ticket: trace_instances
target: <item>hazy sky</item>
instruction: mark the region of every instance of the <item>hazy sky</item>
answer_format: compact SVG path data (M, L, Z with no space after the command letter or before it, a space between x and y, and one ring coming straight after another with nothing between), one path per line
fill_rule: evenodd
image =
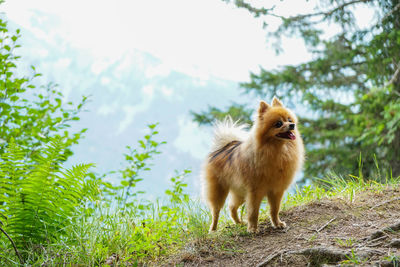
M272 50L266 49L265 36L261 21L253 18L246 10L238 9L219 0L117 0L111 1L95 0L76 0L66 1L44 0L10 0L1 6L9 19L27 28L37 36L49 42L58 42L60 38L78 49L84 50L96 59L92 67L94 73L101 71L107 64L111 64L125 52L135 48L149 53L162 60L163 66L152 72L166 72L173 69L198 77L206 78L211 75L235 81L247 80L249 71L257 71L259 65L270 67L304 59L301 42L293 40L284 44L288 49L284 57L277 59ZM308 8L299 1L286 1L293 3L285 5L276 11L282 13L294 13ZM46 24L46 20L50 15L54 16L51 27L46 27L46 31L36 26L38 22L33 20L33 16L40 23ZM42 19L34 14L45 14ZM270 24L275 24L273 18ZM301 3L301 7L295 4Z
M188 183L198 187L201 164L210 146L211 140L210 127L200 127L192 121L190 111L205 111L209 105L222 108L234 101L256 106L258 100L241 95L237 83L249 80L249 72L257 72L260 66L271 69L288 64L296 64L310 58L301 40L294 38L283 38L283 53L277 57L268 41L260 20L253 18L249 12L225 3L221 0L72 0L68 1L48 0L8 0L0 6L0 10L15 28L21 28L22 37L20 41L22 47L17 52L22 55L22 65L35 65L43 75L44 82L58 83L66 98L76 99L83 94L92 95L88 113L83 114L77 127L89 127L85 137L75 149L75 162L95 162L101 171L119 169L125 145L135 146L136 141L145 134L146 124L160 122L160 134L167 142L153 168L154 173L146 181L146 191L151 190L155 184L159 187L154 196L162 192L175 169L191 168L193 172ZM269 1L251 1L259 5L266 2L271 6L277 2L276 13L287 16L309 11L314 7L315 1ZM360 8L359 24L371 23L371 11ZM275 28L278 21L272 17L268 22L270 27ZM326 30L327 37L336 31L332 24Z

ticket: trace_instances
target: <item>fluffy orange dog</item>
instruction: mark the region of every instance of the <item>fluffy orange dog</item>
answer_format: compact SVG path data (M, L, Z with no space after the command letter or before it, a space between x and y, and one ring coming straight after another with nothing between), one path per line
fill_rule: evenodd
M280 204L284 193L293 180L295 173L301 168L304 157L304 149L302 140L296 126L297 120L296 116L281 103L275 96L271 106L261 100L254 125L249 132L243 130L246 125L237 125L229 119L217 124L215 131L214 147L208 158L204 168L204 177L203 192L212 212L212 223L210 227L210 231L216 230L220 211L229 193L231 197L229 207L231 218L236 223L241 223L236 210L246 201L248 227L248 232L257 232L259 210L262 199L267 196L270 207L270 214L273 225L278 228L283 228L287 225L279 219Z

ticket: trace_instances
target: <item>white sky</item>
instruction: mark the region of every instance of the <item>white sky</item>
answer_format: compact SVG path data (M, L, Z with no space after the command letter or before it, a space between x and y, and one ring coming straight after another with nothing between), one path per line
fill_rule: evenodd
M248 79L250 71L257 71L260 64L267 67L299 62L305 59L306 53L301 41L292 40L285 43L287 53L278 58L271 49L266 49L266 37L260 21L252 17L248 11L236 8L219 0L116 0L112 1L96 0L73 0L67 1L45 0L9 0L0 7L6 14L9 19L26 28L47 42L53 43L60 38L80 50L87 51L96 61L92 69L97 71L118 59L128 51L135 49L147 52L160 59L166 69L171 69L186 73L192 76L206 78L210 75L234 81L243 81ZM41 11L46 29L42 29L32 26L32 14ZM301 7L294 1L287 1L292 3L283 7L282 12L296 12L307 9L300 0ZM46 23L46 18L49 14L59 21L54 25Z
M46 47L60 47L59 58L49 67L55 77L53 81L62 82L65 96L69 90L87 86L73 84L76 71L68 69L70 65L82 59L70 58L68 54L63 54L63 46L71 47L85 57L84 63L89 62L90 70L95 78L99 78L101 84L110 87L110 103L99 104L97 114L105 116L113 113L124 114L116 129L107 128L107 131L119 134L135 123L136 118L146 113L153 103L155 94L161 94L166 100L172 97L179 106L180 96L173 89L165 86L155 88L151 83L155 77L168 76L173 70L187 74L193 78L193 83L202 83L212 77L235 81L248 81L250 71L257 73L260 66L269 69L288 64L296 64L310 58L302 42L298 39L283 39L284 53L277 57L273 49L267 45L266 34L261 21L254 18L247 10L239 9L220 0L63 0L7 0L0 7L0 12L4 12L6 17L20 27L32 33L40 41L34 46L28 43L22 45L38 60L45 60L47 53ZM190 120L189 110L185 110L176 120L180 131L171 143L180 150L191 154L193 158L203 159L208 150L211 137ZM118 75L140 63L140 54L137 50L146 52L159 59L160 63L153 66L145 65L144 78L149 82L134 97L141 100L128 105L122 104L112 97L120 93L121 88L130 88L127 84L119 86L120 81ZM255 4L278 2L276 13L287 16L311 11L316 0L303 1L287 0L253 0ZM92 154L86 152L86 146L81 149L90 157L90 162L104 158L100 163L108 165L115 161L109 150L114 151L118 150L115 144L97 144L95 138L87 143ZM360 24L371 24L371 12L367 9L361 9ZM104 73L112 63L119 63L115 73ZM226 91L226 98L233 99L237 94ZM332 34L336 29L332 25L327 29L327 35ZM175 157L175 149L168 152L169 157ZM159 174L165 175L165 170L159 168ZM101 123L100 116L92 115ZM158 118L148 118L151 123ZM105 129L99 126L94 131ZM206 96L213 99L213 93ZM119 138L110 137L113 142ZM39 72L49 72L40 68ZM278 21L271 20L270 25Z

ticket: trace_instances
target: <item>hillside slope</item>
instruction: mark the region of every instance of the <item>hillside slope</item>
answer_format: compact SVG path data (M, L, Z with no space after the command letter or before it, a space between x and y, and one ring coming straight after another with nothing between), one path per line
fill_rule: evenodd
M263 220L259 225L260 232L255 235L249 235L244 231L245 227L239 227L229 224L218 232L202 240L198 240L190 243L176 256L167 260L167 265L190 266L320 266L324 264L343 264L371 266L399 266L400 256L400 188L396 186L377 190L371 189L357 194L349 198L328 198L314 201L305 205L297 206L281 212L281 219L287 222L288 228L281 230L273 229L270 223Z

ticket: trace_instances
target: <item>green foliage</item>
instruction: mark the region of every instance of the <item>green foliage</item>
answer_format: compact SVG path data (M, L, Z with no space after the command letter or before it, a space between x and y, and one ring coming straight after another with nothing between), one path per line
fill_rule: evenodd
M246 123L250 125L253 123L250 118L253 110L248 108L244 105L235 104L229 107L227 111L224 111L215 107L209 107L209 111L200 113L190 112L193 116L195 121L199 122L202 124L212 124L216 120L223 120L228 113L234 121L239 121L242 123Z
M169 203L176 205L179 205L183 203L187 203L189 200L189 195L184 192L184 188L187 187L187 184L183 182L184 177L192 172L189 170L184 170L183 174L176 173L176 176L171 178L171 181L173 184L172 190L167 189L165 192L166 195L169 196Z
M191 199L185 191L185 177L191 172L186 170L170 178L171 184L165 191L165 197L151 202L133 190L137 188L133 186L127 202L121 196L120 187L106 186L103 197L98 198L98 183L92 178L82 180L81 171L64 170L56 159L64 154L58 152L63 146L55 141L41 154L47 160L37 160L38 170L30 170L26 176L35 178L34 173L50 174L51 179L41 184L53 183L48 187L57 192L50 192L47 186L32 186L33 195L44 195L50 201L38 200L36 207L41 207L45 211L39 212L40 218L36 225L50 219L51 225L60 225L54 235L49 234L48 223L42 230L47 236L38 235L37 240L41 240L39 247L43 248L37 251L33 245L25 254L26 262L33 265L45 265L56 266L66 263L90 266L107 264L140 265L155 261L160 261L163 257L175 252L183 247L191 246L200 242L212 243L214 248L223 251L236 251L234 239L241 235L247 235L245 225L232 226L226 210L221 215L221 231L213 235L207 235L210 218L208 210L196 200ZM356 193L367 189L379 191L391 185L399 185L400 178L386 177L385 184L360 176L350 176L346 179L333 174L325 179L321 179L319 185L311 185L298 189L294 193L288 194L283 204L283 210L296 206L327 197L338 197L351 203ZM2 170L6 170L9 176L21 177L24 172L20 171L24 165L20 159L24 155L15 145L12 153L7 150L7 159L10 164L3 164ZM9 255L12 250L9 244L0 235L0 245ZM48 211L46 205L55 210L49 202L57 202L58 212L62 211L61 215ZM157 153L152 153L144 163L141 170L149 168L152 159ZM11 264L11 259L0 253L0 265ZM143 152L142 150L130 149L132 157ZM125 157L127 166L131 166L132 158ZM351 240L343 241L343 245L351 246ZM21 210L21 197L15 209ZM74 208L61 208L63 205L74 205ZM75 184L76 180L81 181L79 186L65 184ZM26 238L33 238L29 233L24 232ZM121 174L120 181L124 181L123 172L116 172ZM359 260L350 257L349 262ZM56 164L48 162L51 157ZM69 181L58 182L61 178ZM70 196L60 200L60 196ZM142 180L134 182L137 186ZM137 172L138 178L142 172ZM120 203L130 203L124 206ZM261 212L265 217L267 212ZM16 237L14 232L7 228ZM3 197L1 201L9 198ZM150 132L156 130L150 128Z
M5 229L16 242L23 255L26 264L36 266L82 265L91 266L120 264L137 266L157 259L202 240L207 240L224 251L235 251L234 244L231 240L239 235L246 235L245 226L226 227L214 236L206 235L210 219L209 213L199 201L191 199L185 191L185 178L191 171L178 172L170 179L171 187L165 190L164 198L153 201L144 198L144 192L136 190L143 179L143 172L150 171L153 157L159 153L159 146L165 143L154 140L157 133L156 124L148 125L149 133L139 140L137 148L127 147L128 151L124 156L126 167L117 172L120 184L116 186L104 181L105 175L86 174L91 164L81 164L68 169L63 167L63 162L71 155L70 146L78 141L83 131L72 135L68 132L69 122L79 119L78 114L87 98L76 107L69 103L64 104L62 96L53 85L37 88L32 80L40 75L34 73L31 78L18 78L15 74L17 57L13 50L18 47L19 30L15 35L9 34L4 21L0 20L0 154L0 226ZM266 73L262 80L258 80L259 76L253 74L248 92L258 89L261 97L267 95L265 84L273 85L278 88L281 84L302 86L301 97L310 103L314 110L324 107L327 113L321 112L322 117L302 118L305 125L304 131L311 144L322 146L326 143L332 151L338 151L330 147L337 138L349 138L354 147L343 152L343 157L351 151L358 158L360 148L371 148L375 155L372 166L376 166L375 175L387 184L382 185L360 171L358 176L339 176L334 174L312 186L306 186L287 196L283 209L328 196L343 196L352 202L355 192L371 188L378 190L388 184L399 184L399 178L389 175L382 175L377 162L384 156L389 163L398 155L388 148L396 142L399 117L399 102L392 99L398 92L395 81L383 89L379 82L388 80L381 74L391 70L391 64L379 67L379 45L387 37L383 35L367 44L359 42L360 47L369 51L373 71L365 76L380 72L376 79L368 78L372 89L356 92L352 107L337 101L315 97L314 93L325 93L316 86L310 86L312 93L306 90L311 83L305 78L301 68L305 66L289 67L282 72ZM298 30L313 47L324 44L338 60L346 61L341 49L319 38L320 31L309 29ZM0 233L0 266L18 265L9 240ZM235 119L248 120L252 111L237 105L230 108L230 112ZM222 118L224 111L212 107L211 115L203 112L196 119L210 123L214 117ZM271 9L257 9L237 0L237 5L248 9L257 16L266 15ZM328 16L336 22L349 21L349 14L334 11ZM310 65L315 70L319 67L323 73L329 64L320 58ZM292 22L303 23L303 19L299 17L292 20L284 20L283 29L289 29ZM312 78L321 82L327 78L311 71ZM317 136L307 133L307 129L321 130ZM360 158L354 162L360 169L364 166ZM220 224L230 224L223 213ZM323 131L328 126L343 132ZM289 86L288 97L297 90ZM361 262L354 257L348 259L350 263ZM333 163L330 157L323 166ZM334 118L344 119L340 125ZM376 143L380 144L380 150L375 148ZM399 38L395 33L391 38ZM351 245L350 241L342 244ZM343 148L339 142L336 146ZM383 167L388 168L385 161ZM317 123L322 123L319 129Z
M303 39L313 57L310 61L296 65L287 65L274 70L260 69L259 73L251 73L249 82L240 84L243 91L258 98L271 99L275 95L282 99L289 107L297 107L308 112L299 113L301 131L306 145L307 155L305 178L322 177L327 170L342 173L356 173L358 169L358 155L362 153L364 164L363 172L369 176L373 176L374 169L374 156L381 162L381 172L391 173L395 176L400 175L400 122L399 118L400 102L400 7L399 0L383 1L374 0L366 1L345 1L321 0L316 6L315 12L287 17L275 13L274 7L255 7L243 1L234 1L225 0L249 11L256 17L263 20L270 40L274 40L277 53L281 52L280 43L282 36L296 36ZM207 124L234 110L236 117L249 115L248 111L244 110L245 106L234 105L226 110L215 113L215 108L211 107L208 111L194 116L195 121ZM358 10L362 6L375 10L377 21L365 28L358 27L356 21ZM337 26L337 32L328 39L324 36L326 28L332 29ZM271 30L269 24L270 19L280 20L281 24L278 28Z
M13 34L8 31L6 22L0 18L0 131L0 154L2 154L9 143L13 140L17 145L26 150L28 159L41 147L49 142L54 137L63 138L68 147L63 151L65 158L73 154L68 146L77 143L81 135L87 130L84 129L76 133L71 133L67 130L70 122L79 120L78 114L83 109L84 105L87 101L87 97L83 97L82 102L76 106L69 102L64 104L63 95L53 83L46 86L37 86L34 79L41 76L32 65L31 69L33 73L31 77L19 77L16 73L17 62L21 58L15 54L15 49L21 46L16 43L20 37L20 31L18 30Z
M182 188L186 186L182 181L185 175L191 172L187 171L183 173L171 178L172 186L173 190L166 190L166 194L168 198L165 205L162 205L159 200L154 204L148 206L147 210L150 215L141 217L141 224L137 224L130 236L129 247L128 251L132 256L127 258L127 260L133 259L137 260L146 257L160 256L168 252L170 246L178 244L181 244L183 238L188 236L186 234L188 222L187 212L184 208L185 204L189 203L188 195L183 192Z
M351 203L352 203L356 194L366 190L372 190L378 192L389 186L398 186L400 183L400 177L394 177L390 175L381 176L381 172L377 163L374 165L376 169L373 176L368 177L363 175L363 167L361 157L359 159L359 168L358 175L351 175L351 174L344 176L333 173L329 173L323 178L317 179L313 184L304 186L300 188L296 186L296 190L292 194L288 194L283 204L283 209L308 203L312 201L319 200L329 197L339 197L347 199Z
M12 141L6 148L0 159L0 213L2 217L3 227L16 243L23 256L26 263L58 265L66 262L90 265L101 265L114 253L126 264L138 264L172 252L184 244L193 233L204 236L207 231L208 215L198 202L189 199L189 195L184 190L187 185L183 180L191 171L185 170L171 178L171 187L165 191L165 199L151 202L143 198L143 195L135 190L143 171L149 171L152 157L159 153L158 146L164 143L155 141L154 136L158 134L155 124L149 126L149 134L145 135L144 140L139 140L139 149L129 148L129 154L124 155L127 167L119 172L121 185L115 187L92 176L88 177L86 173L91 165L79 165L66 170L61 165L65 158L64 151L68 145L64 140L58 138L51 140L47 146L38 149L32 158L27 160L25 151ZM0 246L10 253L12 250L4 235L0 235ZM0 264L9 264L13 261L3 253L0 257ZM130 185L122 181L133 181Z
M388 254L390 255L385 256L383 259L388 261L394 265L391 266L398 267L400 264L400 256L390 253Z
M368 260L368 258L362 258L357 255L354 251L355 250L351 249L351 255L347 256L346 254L346 258L348 258L340 263L344 264L359 265L365 264Z
M79 212L74 219L74 223L65 228L66 236L57 242L47 246L48 252L41 254L43 258L36 260L37 264L41 263L50 258L53 265L61 264L66 260L58 255L67 255L67 262L88 265L103 265L111 255L115 255L121 265L137 265L154 260L177 250L198 234L203 236L207 233L208 215L197 201L190 200L188 194L183 191L186 186L184 179L190 172L186 170L171 178L171 187L165 191L165 198L150 202L141 195L132 193L129 198L128 205L121 208L120 202L115 205L115 201L125 201L117 195L119 189L115 189L116 197L112 199L106 198L93 203L93 211L89 216Z
M100 183L102 198L86 202L86 210L90 211L76 213L72 224L65 228L65 235L61 242L69 246L68 252L77 251L68 256L68 262L90 265L101 265L112 255L117 255L122 264L139 264L156 258L171 252L183 245L193 233L204 235L207 231L208 215L198 202L191 200L184 189L188 185L183 181L190 171L185 169L182 173L177 172L175 176L170 179L171 187L165 190L165 197L151 202L143 196L145 192L136 190L143 177L143 172L150 171L153 157L161 152L157 149L166 142L154 140L158 132L156 128L157 124L152 124L147 126L149 132L143 139L138 141L138 148L127 147L129 152L124 155L126 167L112 174L119 174L119 185L115 186L109 183L100 181L94 176L88 181L96 181ZM53 242L49 253L59 254L66 253L60 243ZM63 259L55 256L52 263L56 265L61 263Z
M119 207L118 216L114 217L116 212L111 211L111 217L118 226L125 228L125 225L120 225L119 219L122 215L124 219L129 221L130 228L122 230L126 233L123 236L119 235L118 239L125 239L123 252L125 261L137 263L147 259L160 256L170 251L171 247L178 247L189 233L188 227L190 218L187 208L190 204L189 195L183 191L187 185L183 180L191 171L185 170L170 179L172 186L165 191L166 199L163 201L158 198L155 202L151 202L142 197L145 192L135 190L138 184L143 180L142 175L144 171L151 171L151 162L155 155L159 154L159 146L166 143L163 141L156 141L155 136L159 133L156 129L157 124L148 125L149 133L145 135L143 140L138 140L139 148L127 147L129 153L125 155L125 162L127 166L118 172L120 175L120 185L115 187L109 186L107 193L109 198L103 199L103 203L111 208L115 206ZM114 251L106 250L107 254L103 254L99 251L94 254L102 254L103 258ZM115 196L111 200L109 196ZM106 245L109 241L102 243Z
M133 201L137 200L137 195L145 193L142 191L132 191L136 186L138 182L142 181L141 175L143 171L150 171L150 166L148 161L152 159L154 155L159 154L158 147L166 142L158 142L153 139L158 133L156 129L157 124L152 124L147 126L151 133L144 136L144 140L138 140L139 148L134 149L127 145L128 153L129 154L125 154L125 162L127 163L127 167L120 171L119 172L122 178L121 185L115 188L115 190L124 192L118 199L122 205L128 207L135 206L135 203L131 202L130 199Z
M65 233L64 228L73 222L73 216L78 212L82 212L83 204L92 196L96 195L96 191L85 182L86 173L90 165L78 165L68 169L62 168L61 164L65 156L64 151L67 145L62 139L53 139L43 148L38 149L30 163L24 158L26 154L19 146L12 141L0 157L0 204L0 212L5 219L2 219L5 229L12 237L19 248L28 249L35 245L43 244L56 240Z
M351 238L344 239L336 238L335 240L337 244L341 247L350 248L354 246L355 244L355 240L350 237Z
M93 173L86 174L91 164L78 165L66 170L62 165L71 154L70 146L78 141L84 130L72 135L68 132L69 122L79 119L78 115L88 98L84 98L76 107L71 103L63 104L63 97L55 85L37 87L34 82L35 78L39 77L34 68L32 77L17 77L16 68L19 57L15 55L15 49L19 47L17 40L21 37L18 29L15 34L9 34L6 22L0 20L0 203L1 227L15 242L26 264L35 265L60 265L66 262L89 265L101 265L114 253L126 263L136 264L164 254L183 244L193 232L204 235L207 229L205 221L208 217L198 202L191 201L183 189L188 185L182 180L190 172L186 170L171 178L171 188L165 191L165 200L148 201L142 197L143 192L136 190L138 183L143 180L143 173L150 170L153 155L159 154L158 147L166 142L156 142L156 124L148 125L149 132L139 143L138 148L127 147L128 151L125 156L126 167L117 172L120 176L120 185L116 186L104 181L106 175L100 176ZM0 234L0 265L18 264L15 258L9 256L14 253L11 244L4 234Z
M57 240L65 236L65 228L72 224L74 216L78 213L91 213L83 208L86 201L95 199L98 194L99 181L95 179L86 179L86 172L91 165L80 164L69 169L62 168L62 164L72 153L70 148L72 144L76 144L86 129L73 133L68 130L70 122L79 120L78 114L83 108L88 98L84 97L76 107L72 102L65 103L63 96L56 85L38 86L36 80L41 74L37 73L35 67L31 67L32 73L30 77L23 77L18 74L17 64L20 57L14 52L19 47L20 30L13 33L9 32L6 22L0 17L0 213L1 217L0 224L16 243L19 249L25 250L24 256L27 261L32 249ZM0 235L1 248L10 245L3 235Z

